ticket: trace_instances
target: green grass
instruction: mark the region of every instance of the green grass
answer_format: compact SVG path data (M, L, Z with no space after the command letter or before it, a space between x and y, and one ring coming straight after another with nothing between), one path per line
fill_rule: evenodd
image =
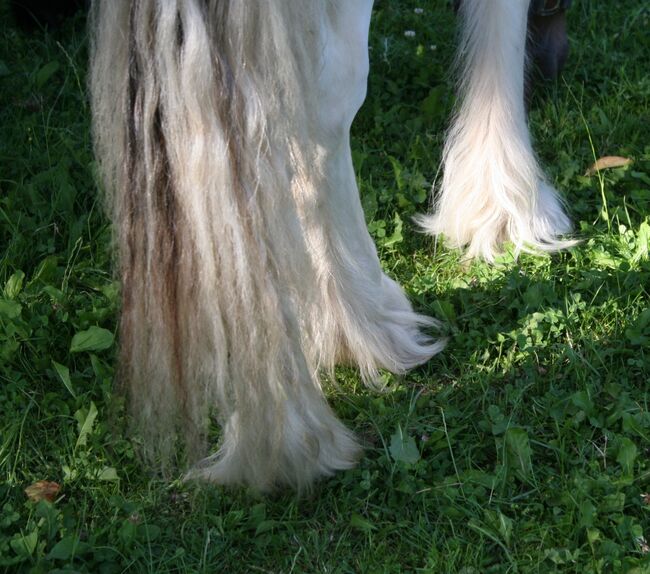
M504 572L650 573L650 257L650 38L649 13L642 0L577 1L570 14L572 55L562 80L538 89L530 117L539 152L551 178L563 192L582 244L570 251L549 257L503 255L496 266L463 262L459 254L415 232L410 216L425 209L439 161L442 133L454 100L449 68L453 53L454 19L443 1L379 0L371 42L373 67L368 100L354 126L353 145L364 207L385 268L403 284L419 308L444 320L451 341L445 353L405 377L393 377L389 391L379 395L363 388L354 370L340 370L341 389L330 391L332 406L369 447L358 467L319 484L311 495L300 499L288 493L263 498L250 493L157 481L139 464L124 429L124 405L113 389L118 289L110 268L109 227L98 202L89 137L89 113L85 90L86 36L82 17L53 34L23 35L6 18L6 4L0 7L0 189L0 572L91 572L498 573ZM54 503L28 501L23 489L38 480L56 481L63 487ZM634 159L633 165L589 177L583 175L596 156L621 155ZM75 335L93 327L99 341L88 350Z

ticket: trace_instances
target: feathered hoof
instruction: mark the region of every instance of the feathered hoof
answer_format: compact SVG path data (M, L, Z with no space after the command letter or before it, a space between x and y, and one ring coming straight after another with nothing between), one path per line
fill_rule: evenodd
M394 281L383 274L379 291L376 297L369 297L364 304L354 309L354 328L349 328L346 334L346 353L359 368L364 381L372 386L381 386L379 373L379 369L384 369L397 374L401 374L417 366L425 363L436 354L443 350L447 340L443 338L435 339L425 332L441 328L440 322L432 318L414 312L402 288Z
M218 452L200 462L186 474L185 480L198 480L220 485L233 486L246 485L259 492L268 492L285 487L301 492L308 491L317 480L332 475L336 472L354 467L361 454L361 448L350 431L335 417L323 399L319 397L315 403L299 409L289 407L278 420L269 421L274 428L268 428L251 414L249 422L244 427L243 418L234 414L224 429L224 437Z
M559 251L576 245L579 240L563 237L571 232L572 226L556 190L545 182L541 182L537 190L538 196L534 206L517 209L513 202L506 206L489 199L481 203L478 209L471 210L471 202L451 201L452 196L462 197L466 196L463 191L447 190L448 200L431 215L420 216L417 220L422 230L427 234L445 237L447 247L464 249L466 258L480 258L493 263L495 259L502 252L505 244L510 243L514 246L516 255L520 252L539 253ZM490 198L497 194L486 194L486 198Z

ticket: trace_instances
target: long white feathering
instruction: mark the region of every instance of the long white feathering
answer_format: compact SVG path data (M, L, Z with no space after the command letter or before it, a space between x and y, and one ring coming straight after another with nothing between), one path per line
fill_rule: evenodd
M443 346L421 332L436 323L414 313L401 288L384 274L365 226L351 160L348 128L365 96L367 68L367 36L372 0L270 0L247 2L224 0L94 0L92 11L91 89L95 145L105 189L107 209L113 221L123 295L120 376L146 459L165 470L177 462L178 436L192 461L203 456L210 413L215 412L223 430L219 451L195 465L188 475L222 484L245 484L264 491L285 484L303 490L319 477L354 465L360 450L351 432L337 419L324 398L318 372L342 361L358 364L365 380L373 384L381 367L399 373L425 361Z
M535 157L527 124L524 100L524 78L527 19L530 0L463 0L461 7L462 35L459 50L461 79L459 85L459 107L448 134L443 154L443 179L432 215L420 217L419 221L426 232L443 235L451 247L465 247L468 257L478 256L491 262L506 241L512 242L516 250L553 251L573 245L575 241L559 238L571 230L570 223L557 193L547 181Z

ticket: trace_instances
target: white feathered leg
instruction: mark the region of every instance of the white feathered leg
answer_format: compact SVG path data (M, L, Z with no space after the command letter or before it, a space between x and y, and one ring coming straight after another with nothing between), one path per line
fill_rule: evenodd
M320 324L304 310L316 307L321 294L292 189L294 170L290 152L292 144L310 151L315 145L304 112L305 90L314 84L310 65L323 50L315 34L326 6L321 0L301 1L300 11L284 0L247 3L224 0L136 0L121 2L95 0L92 11L91 89L96 150L107 193L107 206L114 222L123 290L120 379L129 399L135 431L141 436L145 458L166 470L176 460L177 437L183 437L188 454L195 457L204 450L209 411L214 410L224 428L219 451L191 471L189 476L226 484L245 484L264 491L283 484L305 489L317 478L354 465L359 449L352 436L330 409L321 390L310 332L320 332Z
M319 338L315 346L320 352L320 364L329 367L336 361L345 360L359 365L364 381L378 381L378 367L399 373L424 362L444 347L444 341L434 341L422 333L422 328L436 326L434 320L415 313L402 290L396 283L382 272L374 244L367 230L359 196L351 155L349 132L352 121L365 98L368 72L368 37L372 0L339 0L328 14L329 26L325 27L323 61L314 115L317 119L315 130L318 148L315 160L319 165L312 172L318 179L301 183L316 190L313 197L300 188L298 195L303 203L306 231L321 286L322 299L313 321L320 325Z
M433 322L415 314L400 288L383 274L363 218L350 155L348 128L365 95L370 0L301 0L300 10L285 0L246 3L223 0L133 0L129 2L93 2L91 78L95 144L107 192L107 206L115 224L123 291L121 330L121 376L146 458L164 468L173 460L179 434L193 456L204 449L208 416L213 407L224 429L219 450L192 469L188 476L225 484L246 484L263 491L285 484L303 490L319 477L353 465L360 448L326 403L318 376L319 366L331 367L339 357L359 364L366 379L373 379L379 366L398 372L422 362L441 347L421 334L420 327Z
M421 222L427 233L444 235L452 247L466 247L468 256L479 256L492 261L504 242L511 241L517 250L527 249L549 251L563 248L575 243L558 237L570 231L570 223L556 191L547 183L535 157L527 125L524 101L524 81L525 51L529 0L464 0L461 11L463 31L459 54L462 61L462 79L460 83L460 107L448 134L443 156L444 172L440 194L435 202L433 215L422 217Z

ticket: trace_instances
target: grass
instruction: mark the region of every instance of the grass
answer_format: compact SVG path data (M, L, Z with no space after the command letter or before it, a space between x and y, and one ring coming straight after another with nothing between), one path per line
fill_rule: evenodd
M620 0L615 7L593 0L576 2L570 14L572 55L562 80L539 88L529 116L539 152L551 179L562 189L582 244L570 251L547 257L504 255L495 266L463 262L459 254L415 232L410 216L425 209L439 160L442 134L454 97L448 70L453 52L453 15L443 1L378 0L371 44L372 72L368 99L354 127L353 147L364 207L385 268L401 281L419 308L444 320L451 339L447 351L405 377L390 378L390 391L379 395L364 389L353 369L339 371L341 389L329 393L334 409L369 445L358 467L319 484L311 495L300 499L288 493L263 498L248 492L198 487L153 479L138 462L124 428L124 406L113 390L118 289L110 268L109 227L98 202L89 137L89 111L85 93L86 39L83 17L67 23L61 31L25 35L8 21L6 2L0 7L0 334L0 572L91 572L476 573L650 573L650 139L649 12L642 0ZM56 481L62 488L52 502L29 500L23 489L40 480ZM597 156L620 155L633 159L631 166L583 176Z

